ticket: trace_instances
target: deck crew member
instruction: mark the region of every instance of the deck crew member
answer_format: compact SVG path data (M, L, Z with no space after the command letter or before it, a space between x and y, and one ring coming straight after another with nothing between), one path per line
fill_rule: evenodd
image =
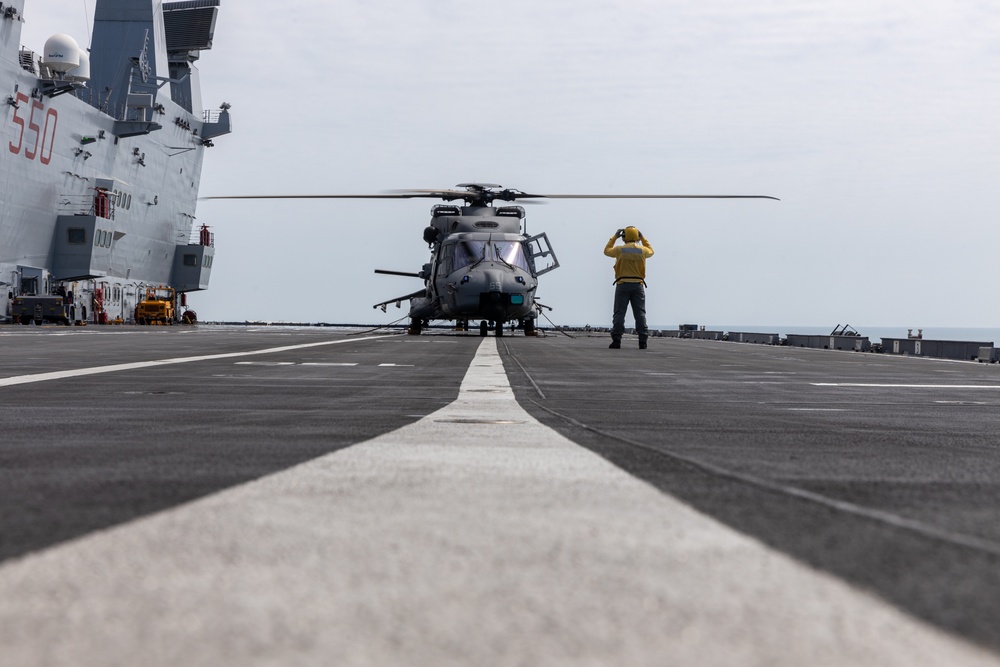
M615 258L615 283L616 287L614 304L611 350L620 348L627 308L631 305L633 315L639 340L639 349L646 349L648 334L645 306L645 260L654 254L651 244L636 227L630 226L616 231L607 244L603 254ZM623 239L625 245L615 246L616 241L619 237Z

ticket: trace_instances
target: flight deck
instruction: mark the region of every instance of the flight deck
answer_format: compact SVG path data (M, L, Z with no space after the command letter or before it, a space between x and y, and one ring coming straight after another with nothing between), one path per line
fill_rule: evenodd
M449 332L408 336L322 328L198 327L0 327L0 503L0 644L13 664L558 664L1000 664L1000 512L997 508L1000 366L854 352L683 339L650 339L647 351L626 336L621 350L607 350L607 335L486 336Z

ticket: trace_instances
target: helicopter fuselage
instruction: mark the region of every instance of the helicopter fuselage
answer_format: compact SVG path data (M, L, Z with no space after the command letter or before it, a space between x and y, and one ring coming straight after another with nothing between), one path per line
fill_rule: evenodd
M505 323L517 321L528 330L534 330L535 308L535 293L538 285L535 258L551 254L545 238L544 242L545 254L533 249L532 243L541 237L527 237L522 234L523 208L519 206L494 207L474 204L469 206L440 205L433 207L430 225L424 230L424 239L431 248L431 259L417 275L425 280L426 293L409 296L412 328L419 329L421 323L433 320L453 320L466 324L473 319L499 327ZM542 272L556 267L543 267Z
M450 319L483 319L503 322L522 319L532 315L533 299L537 284L527 260L523 244L524 238L521 234L473 232L452 234L441 243L432 264L435 269L433 279L433 290L437 295L441 311Z

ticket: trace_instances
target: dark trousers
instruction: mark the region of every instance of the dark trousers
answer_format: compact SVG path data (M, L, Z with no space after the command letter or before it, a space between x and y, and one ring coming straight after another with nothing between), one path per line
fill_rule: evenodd
M633 316L635 320L637 334L640 342L646 341L648 334L648 329L646 319L645 296L644 287L642 283L619 283L616 287L614 302L613 323L611 335L614 341L620 341L624 330L624 324L627 308L631 305Z

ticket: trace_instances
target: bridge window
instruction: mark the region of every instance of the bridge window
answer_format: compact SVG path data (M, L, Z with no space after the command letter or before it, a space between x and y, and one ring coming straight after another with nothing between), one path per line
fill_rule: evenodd
M198 258L196 254L185 254L183 257L183 262L184 266L194 267L198 266Z
M67 228L67 240L69 244L86 244L86 233L84 228L76 227Z

